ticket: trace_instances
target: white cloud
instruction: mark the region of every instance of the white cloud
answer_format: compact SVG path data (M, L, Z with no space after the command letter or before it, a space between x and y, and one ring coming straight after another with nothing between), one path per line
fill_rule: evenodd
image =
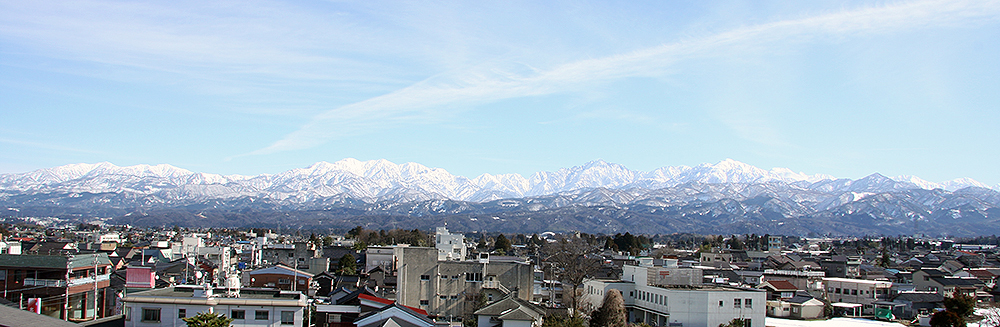
M995 20L1000 10L1000 2L968 1L925 1L866 8L751 26L618 55L566 63L547 70L540 70L521 65L498 65L493 63L465 71L442 74L387 94L344 106L321 113L299 129L267 147L254 151L249 154L265 154L313 147L353 133L367 132L414 120L433 120L439 114L478 104L504 99L570 92L585 90L584 86L626 77L647 76L662 76L679 62L687 59L717 56L729 56L738 52L826 39L844 38L866 34L883 34L908 29L945 25L974 24L980 19ZM764 123L746 119L731 120L723 122L741 135L760 142L773 143L781 137Z

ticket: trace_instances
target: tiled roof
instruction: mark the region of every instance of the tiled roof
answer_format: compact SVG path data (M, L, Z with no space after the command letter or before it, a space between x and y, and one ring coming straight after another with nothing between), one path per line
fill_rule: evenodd
M770 280L764 282L772 286L775 290L780 291L794 291L799 289L792 284L792 283L785 280ZM762 286L764 286L763 284L762 282Z

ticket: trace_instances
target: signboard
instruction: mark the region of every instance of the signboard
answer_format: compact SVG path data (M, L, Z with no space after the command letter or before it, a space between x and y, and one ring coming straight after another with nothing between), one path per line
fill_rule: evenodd
M41 314L41 309L42 305L41 298L29 298L27 304L26 311L33 312L37 314Z

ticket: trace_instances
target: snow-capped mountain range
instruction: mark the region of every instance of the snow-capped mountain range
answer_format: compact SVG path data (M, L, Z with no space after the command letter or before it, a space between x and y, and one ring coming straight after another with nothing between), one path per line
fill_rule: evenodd
M876 173L856 180L798 173L784 168L765 170L733 160L695 166L671 166L643 172L599 160L575 167L536 173L528 177L515 174L481 175L472 179L414 163L397 164L384 160L363 161L346 159L332 163L324 162L275 174L247 176L198 173L167 165L119 167L109 163L69 165L23 173L0 175L0 207L6 207L0 218L18 220L46 217L75 220L110 219L112 223L152 226L232 227L252 226L350 229L359 225L375 228L401 227L430 229L445 223L457 230L537 233L547 231L582 231L592 233L752 233L868 235L924 234L939 235L979 235L1000 233L1000 192L967 177L937 184L912 176L887 177Z
M107 162L94 164L74 164L16 174L0 174L0 193L34 194L115 193L142 196L154 195L164 201L186 200L195 201L252 197L293 203L328 198L347 198L372 203L386 200L409 201L440 199L476 202L485 202L499 199L533 197L592 188L623 190L634 188L652 190L666 188L688 183L717 184L723 183L750 184L780 182L825 192L847 192L872 193L910 189L941 189L952 191L968 187L991 188L968 177L934 184L914 176L901 176L890 178L870 178L879 174L856 180L838 179L828 175L810 175L783 168L763 169L729 159L717 163L694 166L669 166L646 172L631 170L621 165L598 160L575 167L536 173L526 178L517 174L483 175L473 178L453 175L440 168L430 168L417 163L396 164L385 160L360 161L355 159L344 159L333 163L320 162L307 167L278 173L253 176L227 175L194 172L164 164L120 167Z

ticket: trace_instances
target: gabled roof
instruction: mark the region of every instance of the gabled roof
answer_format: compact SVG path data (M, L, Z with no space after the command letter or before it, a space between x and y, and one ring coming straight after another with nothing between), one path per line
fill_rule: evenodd
M422 313L417 312L408 307L395 303L385 306L377 310L370 312L358 317L354 322L359 327L369 326L374 327L390 327L395 324L401 327L429 327L434 325L434 321L427 317L426 312Z
M474 312L475 315L494 316L503 319L502 317L509 314L512 320L528 320L539 319L545 315L545 310L538 306L515 296L513 292L501 299L488 304L484 307ZM519 313L515 313L515 311L523 311ZM531 319L524 319L529 316Z
M250 275L265 274L276 274L293 275L296 277L304 277L311 278L313 274L286 266L280 264L272 267L259 269L249 272Z
M797 295L785 301L801 305L823 305L824 303L810 296ZM811 304L807 302L813 301Z
M332 294L339 292L343 292L348 293L341 297L336 300L336 304L347 304L350 302L358 299L360 295L366 295L374 297L375 292L370 289L366 288L360 288L354 291L350 291L342 287L331 293ZM383 304L388 304L391 302L387 302Z
M386 299L371 295L367 294L358 294L357 298L364 301L369 301L386 305L398 304L396 301ZM408 308L416 313L421 314L426 316L428 314L425 310L417 308L401 305L402 306ZM340 304L339 300L337 304Z
M543 315L538 312L531 309L520 306L519 307L511 309L500 315L498 318L502 320L513 320L532 321L539 320Z
M981 279L986 278L995 278L998 276L984 269L971 269L966 271L971 275Z
M795 291L799 289L792 284L786 280L770 280L761 283L757 288L765 288L768 286L776 291Z

